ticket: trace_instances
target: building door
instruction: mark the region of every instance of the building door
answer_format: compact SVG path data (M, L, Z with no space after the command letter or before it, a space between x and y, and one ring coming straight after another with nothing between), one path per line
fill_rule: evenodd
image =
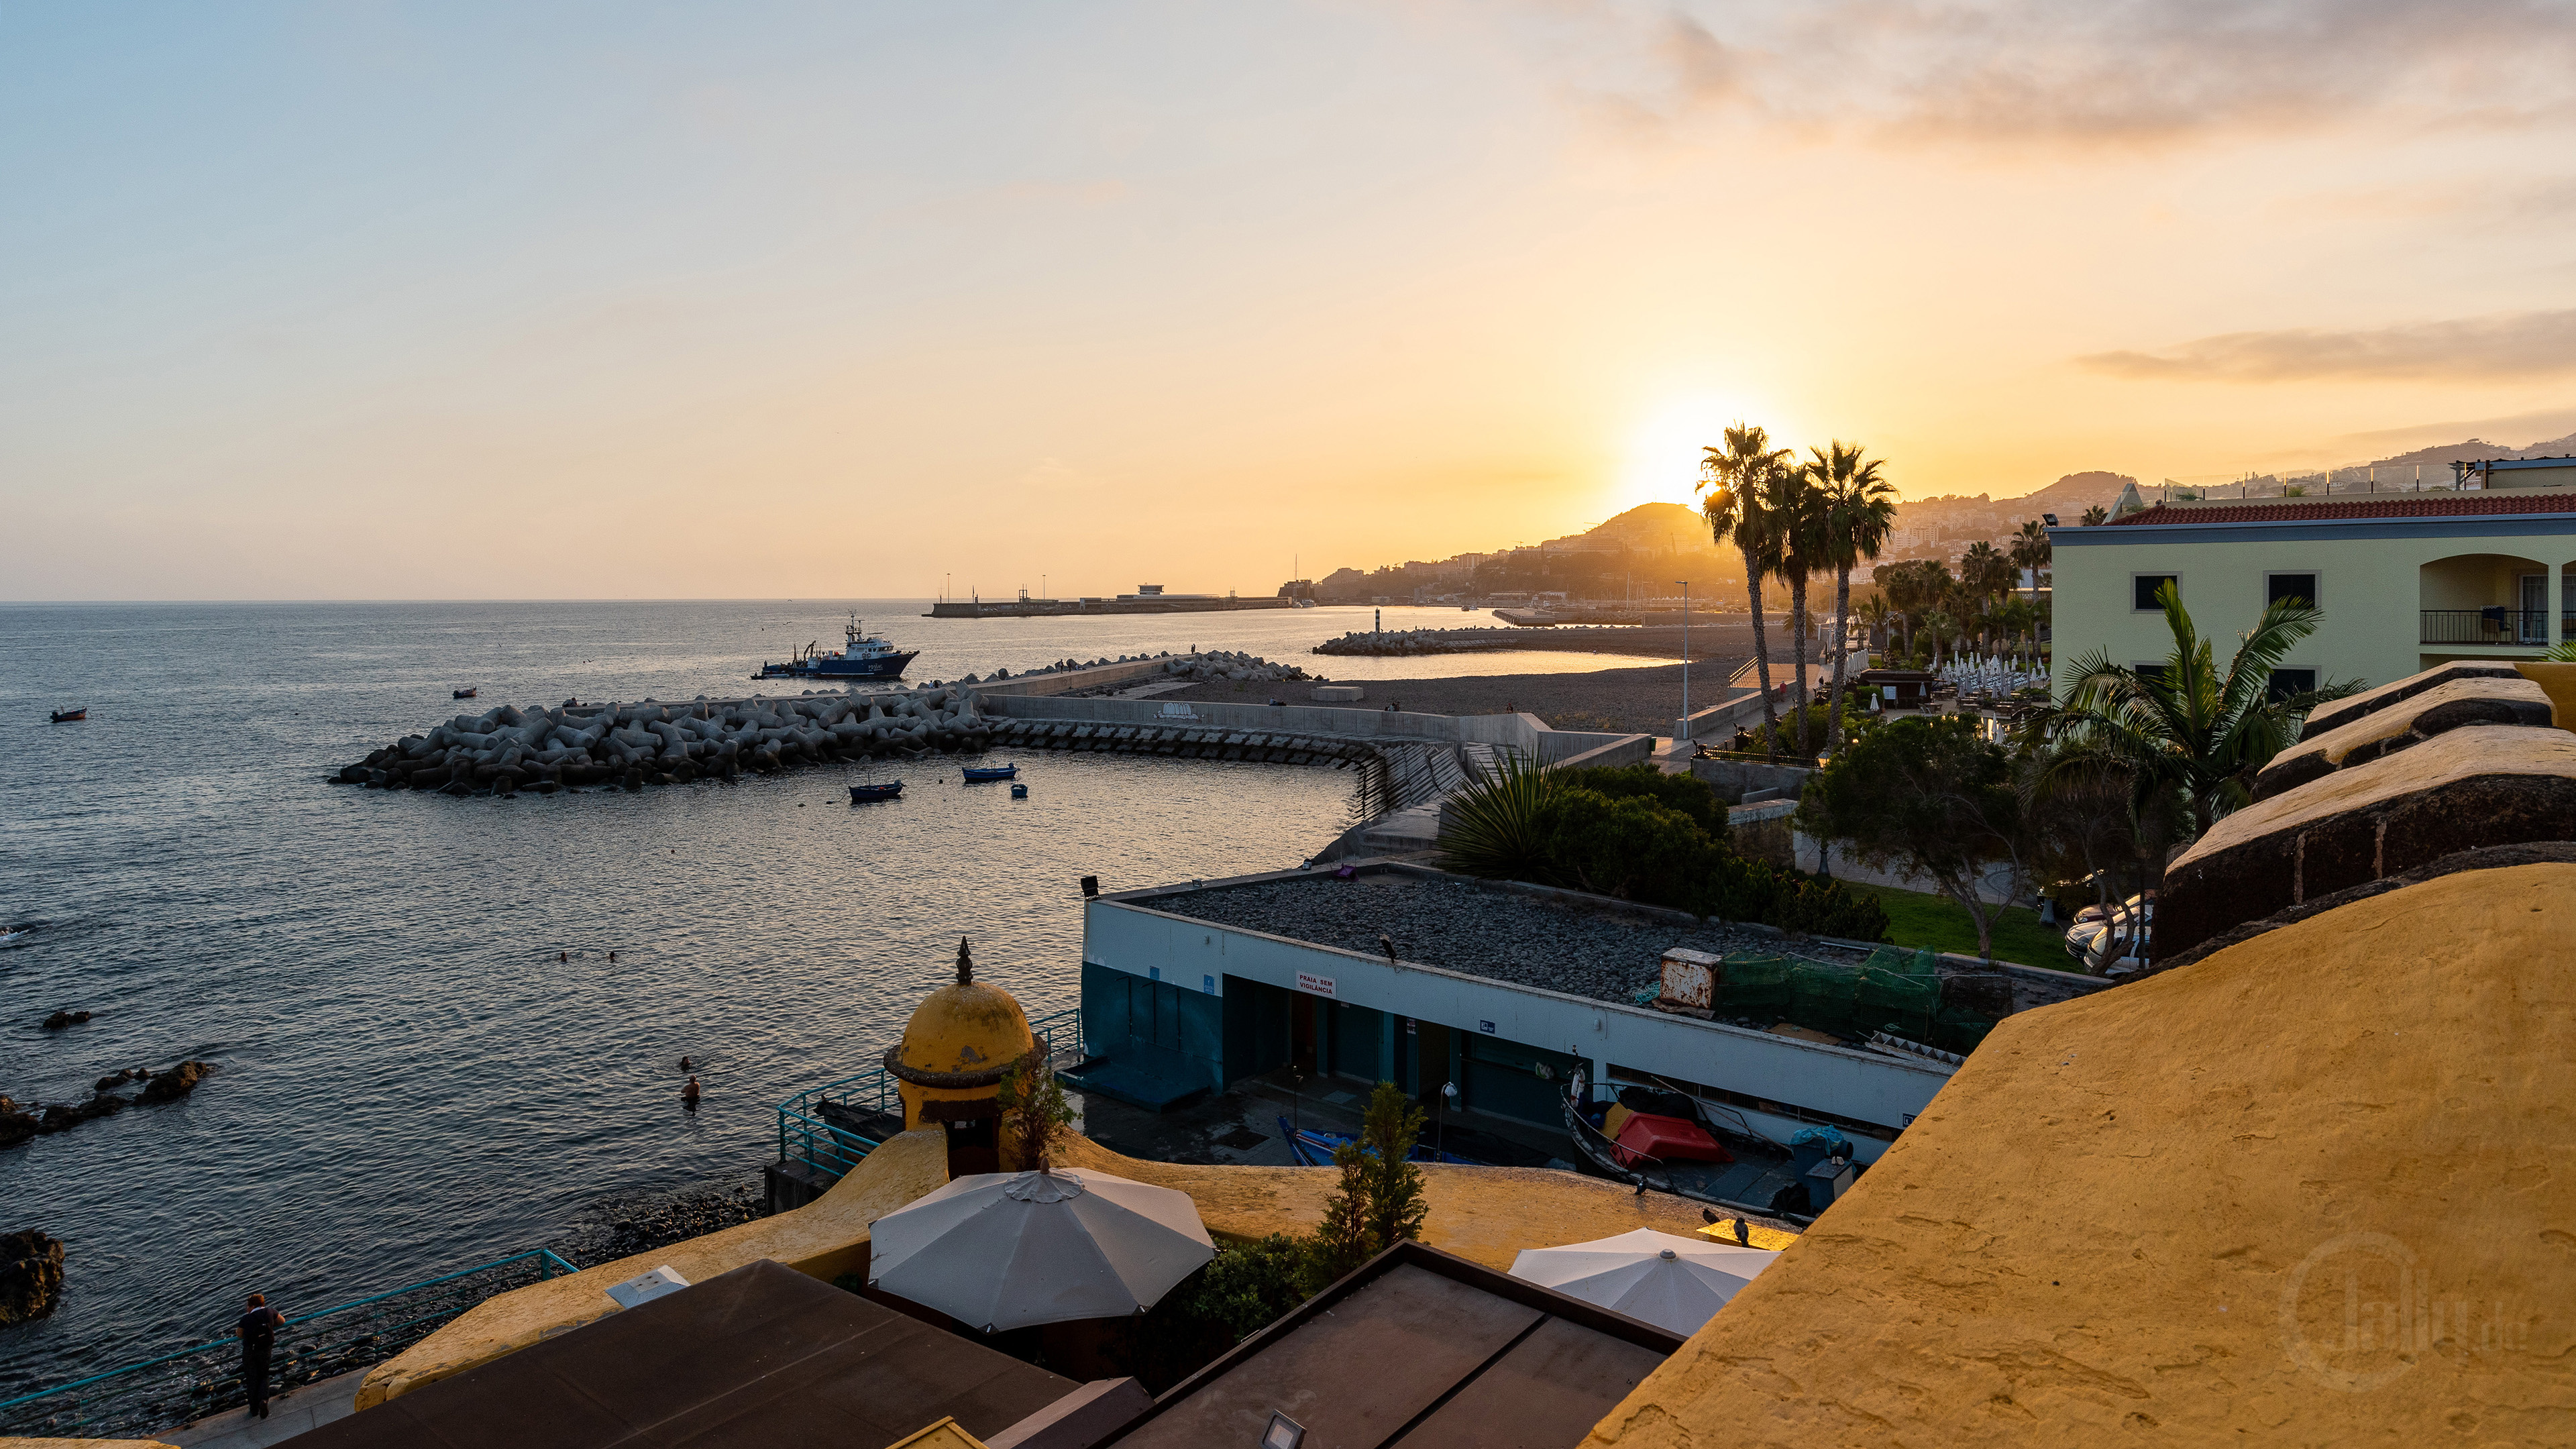
M2515 641L2522 644L2544 645L2548 642L2547 599L2547 575L2535 573L2519 576L2520 592L2519 614Z

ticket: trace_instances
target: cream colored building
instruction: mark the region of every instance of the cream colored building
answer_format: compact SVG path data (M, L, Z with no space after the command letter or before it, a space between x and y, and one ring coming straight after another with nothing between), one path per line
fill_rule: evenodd
M2377 685L2458 658L2535 658L2572 635L2570 611L2576 600L2576 457L2480 463L2462 474L2467 487L2425 492L2199 499L2161 503L2096 526L2051 528L2055 568L2054 649L2064 684L2064 666L2100 648L2122 665L2158 664L2171 652L2171 635L2153 598L2157 586L2169 579L2221 661L2274 597L2308 596L2324 611L2324 625L2282 663L2285 686L2350 679Z

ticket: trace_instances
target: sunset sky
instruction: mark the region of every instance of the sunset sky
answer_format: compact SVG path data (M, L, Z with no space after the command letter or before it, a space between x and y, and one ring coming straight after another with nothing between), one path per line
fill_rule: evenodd
M2576 3L2187 3L1411 4L14 4L0 23L0 598L831 597L1131 589L1272 591L1285 577L1541 540L1654 498L1686 503L1698 446L1739 415L1796 444L1860 439L1908 494L2024 492L2083 468L2159 477L2366 458L2473 433L2519 447L2576 425Z

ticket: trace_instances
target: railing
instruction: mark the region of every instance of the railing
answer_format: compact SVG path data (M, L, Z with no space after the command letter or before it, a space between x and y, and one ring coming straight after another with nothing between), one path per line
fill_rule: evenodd
M2548 642L2546 611L2491 607L2472 609L2421 610L2421 643L2453 645L2545 646Z
M287 1320L279 1334L269 1380L277 1393L374 1365L399 1353L493 1295L578 1270L551 1251L539 1249ZM0 1402L0 1434L63 1438L135 1437L157 1433L246 1403L238 1341L227 1337Z
M778 1105L778 1161L800 1161L837 1179L864 1159L882 1140L828 1120L823 1110L827 1103L861 1112L901 1118L902 1108L895 1079L880 1066L800 1092ZM1080 1056L1080 1008L1070 1008L1029 1022L1033 1034L1045 1044L1050 1061L1069 1051Z

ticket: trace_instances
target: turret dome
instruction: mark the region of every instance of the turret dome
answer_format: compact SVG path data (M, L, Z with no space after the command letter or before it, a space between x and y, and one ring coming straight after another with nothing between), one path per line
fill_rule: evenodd
M990 1119L993 1111L949 1107L924 1113L925 1104L991 1102L1005 1073L1035 1047L1034 1037L1019 1002L1003 988L973 980L973 965L966 941L960 940L956 981L933 992L913 1012L899 1044L885 1052L885 1069L899 1080L908 1130L933 1122Z

